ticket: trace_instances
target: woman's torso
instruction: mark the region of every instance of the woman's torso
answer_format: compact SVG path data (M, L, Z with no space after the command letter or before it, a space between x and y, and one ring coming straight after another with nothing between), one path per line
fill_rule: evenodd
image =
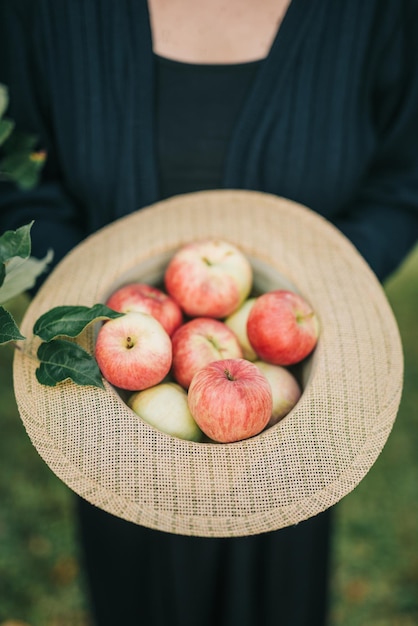
M380 16L377 0L365 4L360 0L335 3L331 0L293 0L265 57L261 60L237 111L226 150L221 180L221 187L256 189L288 197L307 205L331 219L341 214L356 192L370 165L378 139L375 99L385 88L385 49L391 34L392 14ZM158 178L159 148L155 64L147 3L122 0L116 4L108 0L86 3L39 0L34 14L33 59L46 125L53 143L49 148L65 186L85 215L89 232L118 217L159 199L161 195ZM196 107L196 116L205 119Z

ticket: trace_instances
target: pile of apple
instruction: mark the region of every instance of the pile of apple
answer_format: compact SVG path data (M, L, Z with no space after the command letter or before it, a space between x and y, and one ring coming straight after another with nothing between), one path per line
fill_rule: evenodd
M185 244L173 254L166 266L161 287L140 282L127 284L115 290L105 303L112 309L125 315L105 322L98 332L95 347L95 357L104 378L115 387L129 392L127 403L142 419L162 431L184 439L224 443L239 441L253 436L281 420L296 404L301 394L301 387L289 367L302 361L312 352L317 342L319 330L317 316L305 299L293 291L278 289L254 295L252 266L244 253L231 243L217 239L205 239Z

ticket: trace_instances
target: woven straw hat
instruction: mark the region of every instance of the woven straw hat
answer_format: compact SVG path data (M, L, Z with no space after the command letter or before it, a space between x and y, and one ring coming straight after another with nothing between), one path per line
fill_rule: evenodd
M332 225L309 209L288 200L257 192L223 190L203 192L174 197L120 219L85 240L66 257L51 274L30 305L21 327L28 340L28 352L35 353L39 340L32 335L33 324L42 313L57 305L90 305L104 301L114 289L131 279L158 281L171 254L183 243L208 236L221 237L239 246L253 263L255 282L263 290L289 286L305 296L319 315L321 327L320 341L303 369L304 392L298 404L280 423L253 438L233 444L198 443L181 440L159 432L137 417L108 383L104 390L67 383L52 388L39 385L34 374L38 363L16 350L14 365L15 394L21 418L36 449L55 474L75 492L93 504L117 516L148 527L180 534L214 537L251 535L282 528L316 515L344 497L362 480L381 452L395 420L402 390L403 358L397 325L380 283L350 242ZM94 329L89 326L79 341L91 352L94 345Z

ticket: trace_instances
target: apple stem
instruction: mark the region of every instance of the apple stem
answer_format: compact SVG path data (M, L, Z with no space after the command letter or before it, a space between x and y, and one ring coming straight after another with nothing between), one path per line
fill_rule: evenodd
M297 317L297 322L299 323L305 321L305 320L313 317L315 313L313 312L315 311L310 311L309 313L305 314L298 314Z
M127 349L130 349L134 347L134 343L131 337L129 335L126 339L126 345Z
M213 265L212 264L212 262L206 257L202 257L203 262L207 264L209 266Z
M225 375L228 380L233 381L236 379L234 377L228 369L225 369L224 372Z

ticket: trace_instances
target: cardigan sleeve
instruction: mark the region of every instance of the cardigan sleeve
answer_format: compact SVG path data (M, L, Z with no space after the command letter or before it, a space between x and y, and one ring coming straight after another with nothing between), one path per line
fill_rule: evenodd
M396 269L418 241L418 39L416 35L418 24L418 2L413 1L400 3L403 8L401 23L396 26L392 37L379 64L377 80L373 90L371 103L374 109L378 139L377 155L360 189L342 217L334 222L356 246L382 282Z
M54 153L54 147L48 128L47 113L42 101L43 90L42 73L38 67L36 50L33 44L32 16L36 3L22 0L5 0L0 3L0 82L8 87L10 104L6 115L14 120L16 129L20 132L34 134L39 142L39 147L47 151L47 160L39 185L28 191L22 191L12 184L7 182L0 183L0 232L18 227L34 220L32 231L32 254L40 258L51 248L54 252L54 259L52 265L56 264L65 254L85 236L83 225L83 213L62 185L57 160Z

